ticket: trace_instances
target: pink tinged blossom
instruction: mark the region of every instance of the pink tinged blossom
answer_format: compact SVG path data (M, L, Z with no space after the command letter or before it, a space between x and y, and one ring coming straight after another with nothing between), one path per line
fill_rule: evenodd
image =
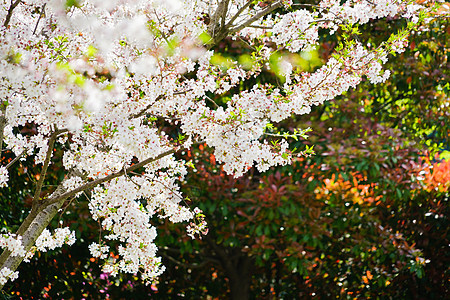
M272 40L278 45L286 45L287 49L293 52L297 52L306 50L316 43L318 39L318 29L316 25L313 25L314 19L313 14L306 10L297 10L297 11L283 15L280 19L280 21L275 24L272 31L273 32L273 36Z
M40 20L35 32L36 16L32 12L37 1L27 1L16 7L9 26L1 31L0 60L0 99L8 99L3 144L16 155L33 156L36 164L43 163L47 153L49 136L57 129L67 129L70 133L59 136L56 143L65 143L62 162L67 171L76 168L82 176L67 177L61 184L66 190L74 190L86 183L129 168L133 163L162 155L168 151L191 147L194 143L203 142L213 149L216 159L230 175L241 176L254 166L263 172L272 166L289 164L293 156L286 139L281 139L275 147L264 138L269 124L282 121L294 114L308 114L314 105L319 105L340 95L366 78L374 83L386 81L390 73L382 69L389 51L402 52L407 45L405 37L396 36L385 46L369 50L361 44L346 44L342 50L312 73L298 71L286 57L279 61L280 73L286 80L282 87L262 83L243 91L240 83L258 76L267 68L274 54L285 49L295 53L315 47L319 39L318 30L327 30L331 33L343 22L364 24L372 19L398 15L415 20L421 8L395 0L350 1L322 0L317 11L289 8L293 1L287 0L282 3L290 12L283 15L269 15L252 23L256 28L243 28L233 34L232 39L242 38L253 48L258 47L249 65L241 61L229 61L224 65L214 63L215 52L202 46L198 37L209 30L203 18L217 9L217 1L147 0L82 1L81 9L72 7L69 15L63 1L47 1L45 17ZM208 232L204 214L198 209L192 210L184 206L180 185L187 173L186 163L170 154L145 166L142 172L119 177L94 187L88 206L93 217L104 230L99 242L88 246L91 254L103 262L103 271L114 276L120 272L139 273L149 283L156 279L164 270L154 242L158 232L151 222L153 217L166 218L172 222L188 222L187 233L192 237L200 237ZM75 233L67 228L58 228L53 233L46 229L26 254L19 237L9 234L0 236L0 246L29 260L36 251L46 251L75 243ZM164 120L178 127L185 139L179 141L157 128L155 120ZM263 9L257 5L248 7L232 23L237 26ZM37 132L32 137L18 133L17 128L28 123L36 124ZM229 101L219 106L214 104L212 99L232 90L238 90ZM239 10L246 1L230 1L226 22ZM17 273L3 267L0 271L0 282L17 277ZM8 172L5 166L0 166L0 188L8 185ZM5 20L7 9L0 9L0 19ZM114 240L119 246L113 249L107 245Z

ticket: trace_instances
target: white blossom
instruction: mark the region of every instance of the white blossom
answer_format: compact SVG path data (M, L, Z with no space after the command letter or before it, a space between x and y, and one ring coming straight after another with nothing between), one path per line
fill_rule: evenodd
M1 248L5 248L13 253L10 254L13 256L20 256L22 257L26 255L25 250L22 244L22 238L20 235L12 234L8 234L0 234L0 246Z
M38 251L45 252L48 250L53 250L56 248L62 247L64 244L71 245L75 242L76 238L75 237L75 232L66 227L62 228L56 228L53 234L47 229L44 229L43 231L36 241L35 246Z
M4 166L0 166L0 187L4 187L7 186L8 178L9 178L8 174L8 170Z
M273 166L288 164L298 154L292 152L286 139L272 144L263 138L269 124L283 121L293 114L308 114L313 106L335 98L358 84L366 77L373 83L384 82L390 74L382 69L390 51L402 52L408 44L404 35L394 33L389 41L370 50L357 42L347 42L311 74L297 69L287 55L279 61L280 75L286 79L284 85L261 84L245 89L247 79L256 82L263 70L269 70L274 56L285 49L294 53L311 50L319 43L319 29L332 35L341 24L363 24L377 18L401 16L415 20L422 8L397 0L351 0L344 2L337 0L322 0L314 10L294 9L291 1L282 1L287 13L266 16L252 23L253 27L239 28L251 16L257 15L265 9L257 5L247 5L240 15L236 15L247 1L230 1L224 24L232 23L231 37L237 42L243 39L252 55L235 60L221 57L200 38L214 33L204 18L216 12L218 1L160 0L101 1L97 0L80 1L80 7L67 8L63 0L36 1L23 2L16 7L7 27L0 27L0 98L5 106L6 125L3 131L3 144L14 154L34 158L34 164L42 164L53 149L49 149L49 137L57 130L64 130L56 140L63 152L62 163L67 171L76 169L79 176L67 177L62 184L65 190L72 191L90 182L116 174L121 174L94 187L88 203L93 220L98 220L103 230L100 241L89 246L92 255L104 261L103 270L114 275L119 272L140 273L144 280L152 281L164 271L155 243L157 232L152 222L153 217L166 218L172 222L189 222L187 231L190 236L207 233L207 229L202 212L191 210L183 204L180 186L187 174L186 163L172 153L201 142L212 148L217 160L230 175L241 176L254 165L262 172ZM75 234L67 228L57 228L53 234L46 228L28 252L23 249L20 236L0 235L0 246L28 259L37 251L44 251L75 243ZM163 121L177 127L181 138L165 132L157 126ZM0 166L0 188L8 185L8 172L5 166ZM0 282L17 277L17 273L4 268L0 272ZM4 1L0 3L0 20L5 20L10 4ZM27 135L17 130L27 124L33 124L37 132ZM129 171L133 165L145 161L150 162L139 170ZM224 95L228 98L219 105L213 101ZM45 14L34 13L45 2ZM107 244L111 239L118 244L116 249Z
M0 284L4 284L9 280L13 281L18 278L19 271L18 273L17 271L15 272L11 271L9 268L5 267L1 269L0 270Z

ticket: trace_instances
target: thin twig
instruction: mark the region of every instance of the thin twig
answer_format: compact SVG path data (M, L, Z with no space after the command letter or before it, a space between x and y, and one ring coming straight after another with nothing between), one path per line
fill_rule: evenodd
M179 261L167 254L160 250L159 249L159 254L165 258L171 261L176 264L184 267L190 269L194 269L201 268L208 264L210 261L211 263L211 259L207 259L202 262L198 264L182 263L184 262Z
M253 25L249 25L248 27L262 29L273 29L273 27L271 26Z
M15 157L6 167L6 169L8 169L18 160L19 160L22 155L27 151L25 150L23 150L20 154Z
M187 204L182 196L178 195L176 191L157 179L151 178L151 180L158 183L162 185L167 189L171 191L174 195L181 199L186 205L187 206L189 207L189 205ZM146 177L149 178L149 176L145 174L141 174L134 172L129 172L132 174L138 176Z
M5 27L7 27L11 19L12 14L14 9L23 1L21 0L17 0L13 3L11 0L11 5L8 11L5 21L3 25Z
M62 218L67 209L75 199L77 197L73 196L69 201L69 202L63 209L60 214L58 222L58 226L60 226Z
M140 188L141 188L141 185L140 185L133 180L130 176L128 176L125 166L125 163L123 167L123 168L125 176L133 183ZM137 174L137 173L132 172L132 173Z
M133 114L129 116L129 120L133 119L138 118L144 115L148 109L150 109L153 104L154 106L154 103L162 99L164 97L162 94L158 96L153 102L149 104L143 109L139 112L135 114Z
M313 4L301 3L299 4L291 4L291 7L299 6L314 7L318 7L318 5Z
M301 137L304 138L304 135L300 134L286 134L288 135L281 134L277 134L265 132L264 131L263 135L272 136L272 137L276 137L289 138L287 137L293 138L293 136L297 137Z
M205 94L204 97L213 104L215 108L219 108L219 106L215 101Z
M376 114L378 113L384 108L399 100L401 100L402 97L400 96L398 96L384 103L378 107L373 110L372 113Z
M248 47L252 50L255 51L256 51L258 50L249 43L243 39L242 38L241 36L238 36L239 41L240 40Z
M252 2L253 4L253 0L250 0L246 2L238 11L230 20L227 24L226 27L228 27L232 26L233 22L240 16L245 9L249 7Z
M141 117L141 116L145 115L146 111L150 109L154 103L162 99L165 95L160 94L152 103L149 104L143 109L139 112L135 114L133 114L129 116L129 120ZM173 95L181 95L186 93L192 90L193 89L188 89L184 91L174 92Z
M270 5L243 23L242 24L230 29L230 32L233 33L237 32L246 27L250 25L257 20L270 13L276 9L282 6L282 1L280 0Z
M38 27L40 21L43 15L44 17L45 15L45 10L46 2L42 7L40 12L39 17L37 21L36 25L33 31L33 35L35 34Z
M6 105L3 105L1 102L0 105L1 109L0 114L0 155L2 150L3 145L4 133L4 129L7 123L7 120L5 116L6 112Z

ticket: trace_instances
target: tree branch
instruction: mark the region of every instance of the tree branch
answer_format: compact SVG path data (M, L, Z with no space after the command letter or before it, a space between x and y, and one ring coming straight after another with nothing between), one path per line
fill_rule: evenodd
M22 237L22 244L26 252L30 249L42 232L45 229L61 207L64 201L62 201L45 207L33 210L29 214L19 228L16 234ZM6 248L0 256L0 269L6 267L13 271L15 271L25 257L19 256L12 256L9 250ZM60 185L55 192L55 194L63 193L64 189L63 185ZM2 289L5 283L0 283L0 290Z
M224 268L227 272L233 272L234 269L232 264L230 260L229 259L229 255L224 248L216 244L217 243L213 240L212 240L210 236L206 236L204 240L207 242L207 243L217 255L220 259L220 262Z
M8 164L6 167L6 169L9 169L16 161L20 159L20 157L26 152L25 150L23 151L18 155L9 163Z
M50 163L50 161L52 154L54 145L57 138L59 134L64 133L68 131L68 129L63 129L61 130L55 130L51 135L48 143L48 147L45 160L44 161L42 169L32 202L32 207L35 207L38 203L40 196L40 195L46 174L46 172Z
M163 257L169 260L178 265L185 267L185 268L196 269L204 267L206 265L211 262L220 263L219 261L213 259L207 258L202 262L197 264L193 263L190 263L182 262L165 253L164 252L164 251L159 250L158 253Z
M269 26L254 25L250 25L247 27L262 29L273 29L273 27Z
M229 28L233 23L242 13L245 9L249 7L252 2L253 4L253 0L250 0L246 2L238 11L230 20L227 24L226 27Z
M3 25L5 27L7 27L9 23L12 16L13 10L23 1L21 0L17 0L13 3L11 0L11 5L8 11L5 21Z
M226 17L227 9L228 11L229 0L222 0L218 5L216 10L214 14L211 19L211 28L212 30L216 29L217 25L219 24L219 20L222 19L222 20Z
M221 14L221 28L224 28L225 26L225 21L228 10L230 0L225 0L224 7Z
M213 42L206 47L209 49L216 44L226 36L228 32L228 28L226 28L225 23L226 15L228 11L229 1L231 0L222 0L218 5L216 10L213 16L212 16L210 25L208 27L208 33L212 38Z
M133 119L138 118L144 115L148 109L150 109L154 102L161 100L163 97L162 93L161 95L158 96L153 102L149 104L143 109L139 112L135 114L133 114L129 116L129 120Z
M33 31L33 35L35 34L38 27L40 21L43 16L45 16L45 10L46 2L41 8L41 9L38 20L37 21L35 27Z
M139 112L135 114L133 114L129 116L129 120L141 117L142 116L146 113L146 111L150 109L155 102L160 100L165 96L161 94L162 95L157 96L157 97L153 102L153 103L148 104L146 107ZM181 95L186 93L192 90L193 89L188 89L188 90L176 92L173 93L173 95Z
M5 105L2 103L0 103L1 108L0 113L1 113L0 118L0 156L2 150L4 135L4 129L6 125L7 121L5 116L6 112L6 105Z
M282 1L280 0L271 4L261 11L240 25L230 29L230 32L233 33L237 32L246 27L252 24L252 23L268 14L269 14L276 9L282 6Z
M104 177L87 183L81 186L70 191L64 193L53 198L51 197L46 200L42 205L47 206L58 202L66 199L78 193L86 190L91 189L100 184L111 180L121 176L125 174L125 168L119 171ZM176 149L171 149L152 158L149 158L139 163L133 165L126 169L127 172L130 172L142 167L150 163L158 160L164 157L172 154L176 152Z

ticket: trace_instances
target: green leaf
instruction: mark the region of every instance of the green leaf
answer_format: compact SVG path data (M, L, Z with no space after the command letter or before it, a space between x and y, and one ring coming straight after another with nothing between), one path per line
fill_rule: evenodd
M213 40L211 36L205 31L201 33L198 37L198 38L204 45L211 44Z
M65 5L67 9L70 9L72 7L78 7L76 8L80 7L80 4L78 0L66 0L66 1Z

